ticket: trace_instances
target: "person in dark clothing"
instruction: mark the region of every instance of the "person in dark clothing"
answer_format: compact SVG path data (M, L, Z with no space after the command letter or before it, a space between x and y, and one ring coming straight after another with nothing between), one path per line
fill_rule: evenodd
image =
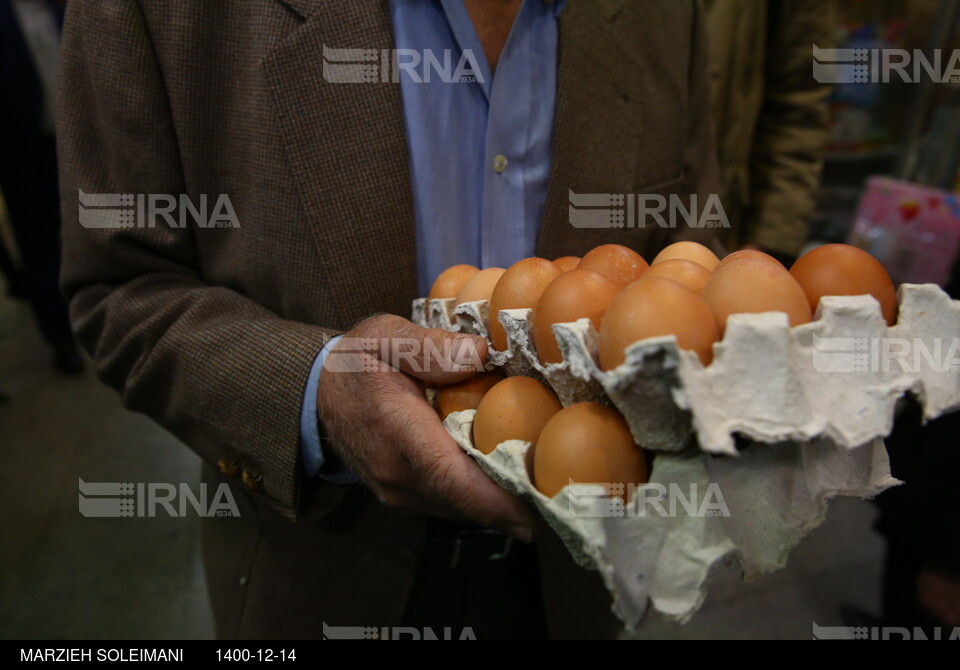
M897 417L893 431L886 441L893 476L904 481L905 485L885 491L877 500L881 512L877 528L887 538L888 549L884 571L881 624L887 626L930 628L960 625L960 498L956 482L960 467L960 413L949 414L923 425L921 408L912 401ZM960 253L946 291L955 299L960 298Z
M13 291L21 291L30 303L42 335L54 350L56 368L67 375L82 372L83 365L70 328L66 304L59 289L60 250L60 213L56 145L51 122L56 61L56 46L63 13L62 3L39 0L0 0L0 183L21 260L20 278L23 286L12 285ZM14 279L17 270L11 263Z
M25 299L26 295L21 272L4 243L0 239L0 270L7 284L7 292L10 297L19 300Z

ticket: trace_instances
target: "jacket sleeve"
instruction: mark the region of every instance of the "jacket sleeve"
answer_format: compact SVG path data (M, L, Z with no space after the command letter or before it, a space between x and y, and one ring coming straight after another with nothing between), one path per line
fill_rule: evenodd
M833 0L781 0L771 3L768 31L769 38L765 71L765 95L756 130L751 166L751 203L746 220L748 242L778 253L795 256L807 238L807 223L814 206L814 199L820 176L824 151L828 137L826 100L831 88L812 79L812 44L830 46L836 25Z
M297 517L299 503L310 497L315 514L332 509L343 494L342 487L313 481L308 496L299 456L300 413L311 364L335 331L283 319L229 287L205 283L203 264L197 254L194 228L148 227L104 228L84 227L78 214L78 194L179 194L187 191L179 160L177 140L160 72L142 14L134 0L70 2L63 41L58 122L63 228L62 287L70 303L71 319L82 345L93 357L99 378L120 391L126 407L149 415L223 472L234 476L290 518Z

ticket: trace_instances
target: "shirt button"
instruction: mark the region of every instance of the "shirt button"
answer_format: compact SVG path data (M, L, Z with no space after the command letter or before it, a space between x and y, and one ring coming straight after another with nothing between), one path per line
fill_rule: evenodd
M506 168L508 164L508 160L506 156L502 154L495 155L493 162L493 167L494 171L498 173L502 173Z
M259 472L248 468L243 468L241 475L241 481L251 492L261 492L261 485L262 477Z
M240 473L240 467L238 462L232 459L221 458L217 462L217 469L223 474L235 477Z

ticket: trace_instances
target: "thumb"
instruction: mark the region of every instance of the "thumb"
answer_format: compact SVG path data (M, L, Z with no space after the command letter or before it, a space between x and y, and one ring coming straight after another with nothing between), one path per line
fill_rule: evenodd
M441 329L423 328L401 317L386 316L376 319L373 336L380 340L379 356L382 361L407 374L428 383L444 385L461 381L483 371L487 356L487 345L483 338L473 335L449 332Z
M481 525L513 536L525 542L530 542L536 535L536 516L530 506L520 498L501 487L482 470L477 463L458 446L442 426L434 411L421 399L406 397L397 400L405 406L405 416L411 417L411 425L416 426L416 435L404 443L403 454L415 472L419 472L426 489L425 494L436 499L440 505Z

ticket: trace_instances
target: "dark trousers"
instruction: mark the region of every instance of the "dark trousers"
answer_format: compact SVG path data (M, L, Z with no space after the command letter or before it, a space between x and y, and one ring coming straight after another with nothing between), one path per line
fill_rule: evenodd
M14 150L8 150L11 145L3 144L3 154L0 158L0 186L7 208L16 243L22 260L21 276L25 295L31 305L43 336L54 348L66 345L73 341L68 316L67 307L59 288L60 254L60 205L55 140L51 137L41 137L19 142Z
M430 519L424 553L404 617L404 625L420 629L428 628L436 632L451 628L455 637L469 629L477 639L546 639L548 635L541 586L536 546L511 541L504 535L485 530L473 524Z
M919 404L910 401L897 415L893 430L886 440L893 476L904 481L904 485L890 489L876 498L881 514L876 528L888 539L883 581L883 624L890 626L931 628L940 624L924 611L918 599L917 579L924 569L934 569L953 574L960 574L960 523L956 512L960 499L955 481L960 461L960 414L949 414L924 424Z
M23 294L22 280L19 267L15 264L8 250L1 239L0 241L0 270L7 283L10 294L15 297L24 297Z

